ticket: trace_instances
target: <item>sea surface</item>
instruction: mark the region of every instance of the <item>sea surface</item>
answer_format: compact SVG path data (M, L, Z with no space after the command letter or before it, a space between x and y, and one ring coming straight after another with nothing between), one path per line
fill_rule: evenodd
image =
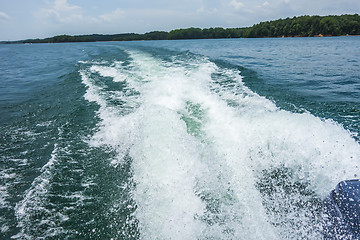
M359 178L360 172L360 37L330 37L326 38L243 39L156 41L7 45L0 45L0 239L247 239L322 239L322 201L340 180Z

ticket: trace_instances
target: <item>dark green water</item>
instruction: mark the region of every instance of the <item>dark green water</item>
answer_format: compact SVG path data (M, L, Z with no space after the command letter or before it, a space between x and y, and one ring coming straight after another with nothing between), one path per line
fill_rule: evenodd
M358 141L360 109L360 37L343 37L339 38L255 39L171 41L109 43L85 43L26 45L0 45L0 239L317 239L321 238L321 200L340 180L359 177L360 146Z

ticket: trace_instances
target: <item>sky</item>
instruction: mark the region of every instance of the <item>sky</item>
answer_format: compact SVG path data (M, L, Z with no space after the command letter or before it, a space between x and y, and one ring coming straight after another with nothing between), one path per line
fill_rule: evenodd
M89 34L142 33L153 31L168 31L179 28L198 27L202 28L215 27L246 27L264 21L303 15L335 15L360 13L360 0L0 0L0 41L29 39L30 38L44 38L62 34L75 35Z

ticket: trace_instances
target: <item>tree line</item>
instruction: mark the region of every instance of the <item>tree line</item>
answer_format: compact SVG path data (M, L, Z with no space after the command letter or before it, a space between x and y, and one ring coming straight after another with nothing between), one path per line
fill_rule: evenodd
M276 37L301 37L324 36L359 35L360 35L360 17L357 13L353 15L344 15L338 16L334 15L328 16L304 16L261 22L250 27L238 28L223 28L219 27L202 29L198 28L175 29L169 32L161 31L155 31L142 34L130 33L107 35L98 34L73 36L67 35L61 35L43 39L31 39L4 43L48 43L71 42L85 42L108 41L123 41L146 40L164 40L187 39L206 39L229 38L253 38Z
M273 21L262 22L253 26L246 32L245 37L293 37L330 36L353 35L360 35L360 17L357 13L353 15L329 16L322 17L318 16L305 16L282 19L277 20Z

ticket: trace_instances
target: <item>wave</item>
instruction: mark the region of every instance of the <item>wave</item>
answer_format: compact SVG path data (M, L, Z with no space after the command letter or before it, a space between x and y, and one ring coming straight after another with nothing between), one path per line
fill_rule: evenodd
M339 181L358 177L359 167L360 146L344 128L332 120L320 119L308 113L294 113L278 109L273 102L253 92L245 86L238 70L219 66L204 57L187 53L165 58L139 50L126 50L127 58L120 62L80 62L84 65L80 73L86 88L85 100L98 104L99 128L88 143L93 146L107 146L117 153L110 163L116 167L124 164L127 156L131 158L132 180L135 184L130 196L135 203L130 225L138 229L141 239L316 239L321 238L320 214L321 200Z

